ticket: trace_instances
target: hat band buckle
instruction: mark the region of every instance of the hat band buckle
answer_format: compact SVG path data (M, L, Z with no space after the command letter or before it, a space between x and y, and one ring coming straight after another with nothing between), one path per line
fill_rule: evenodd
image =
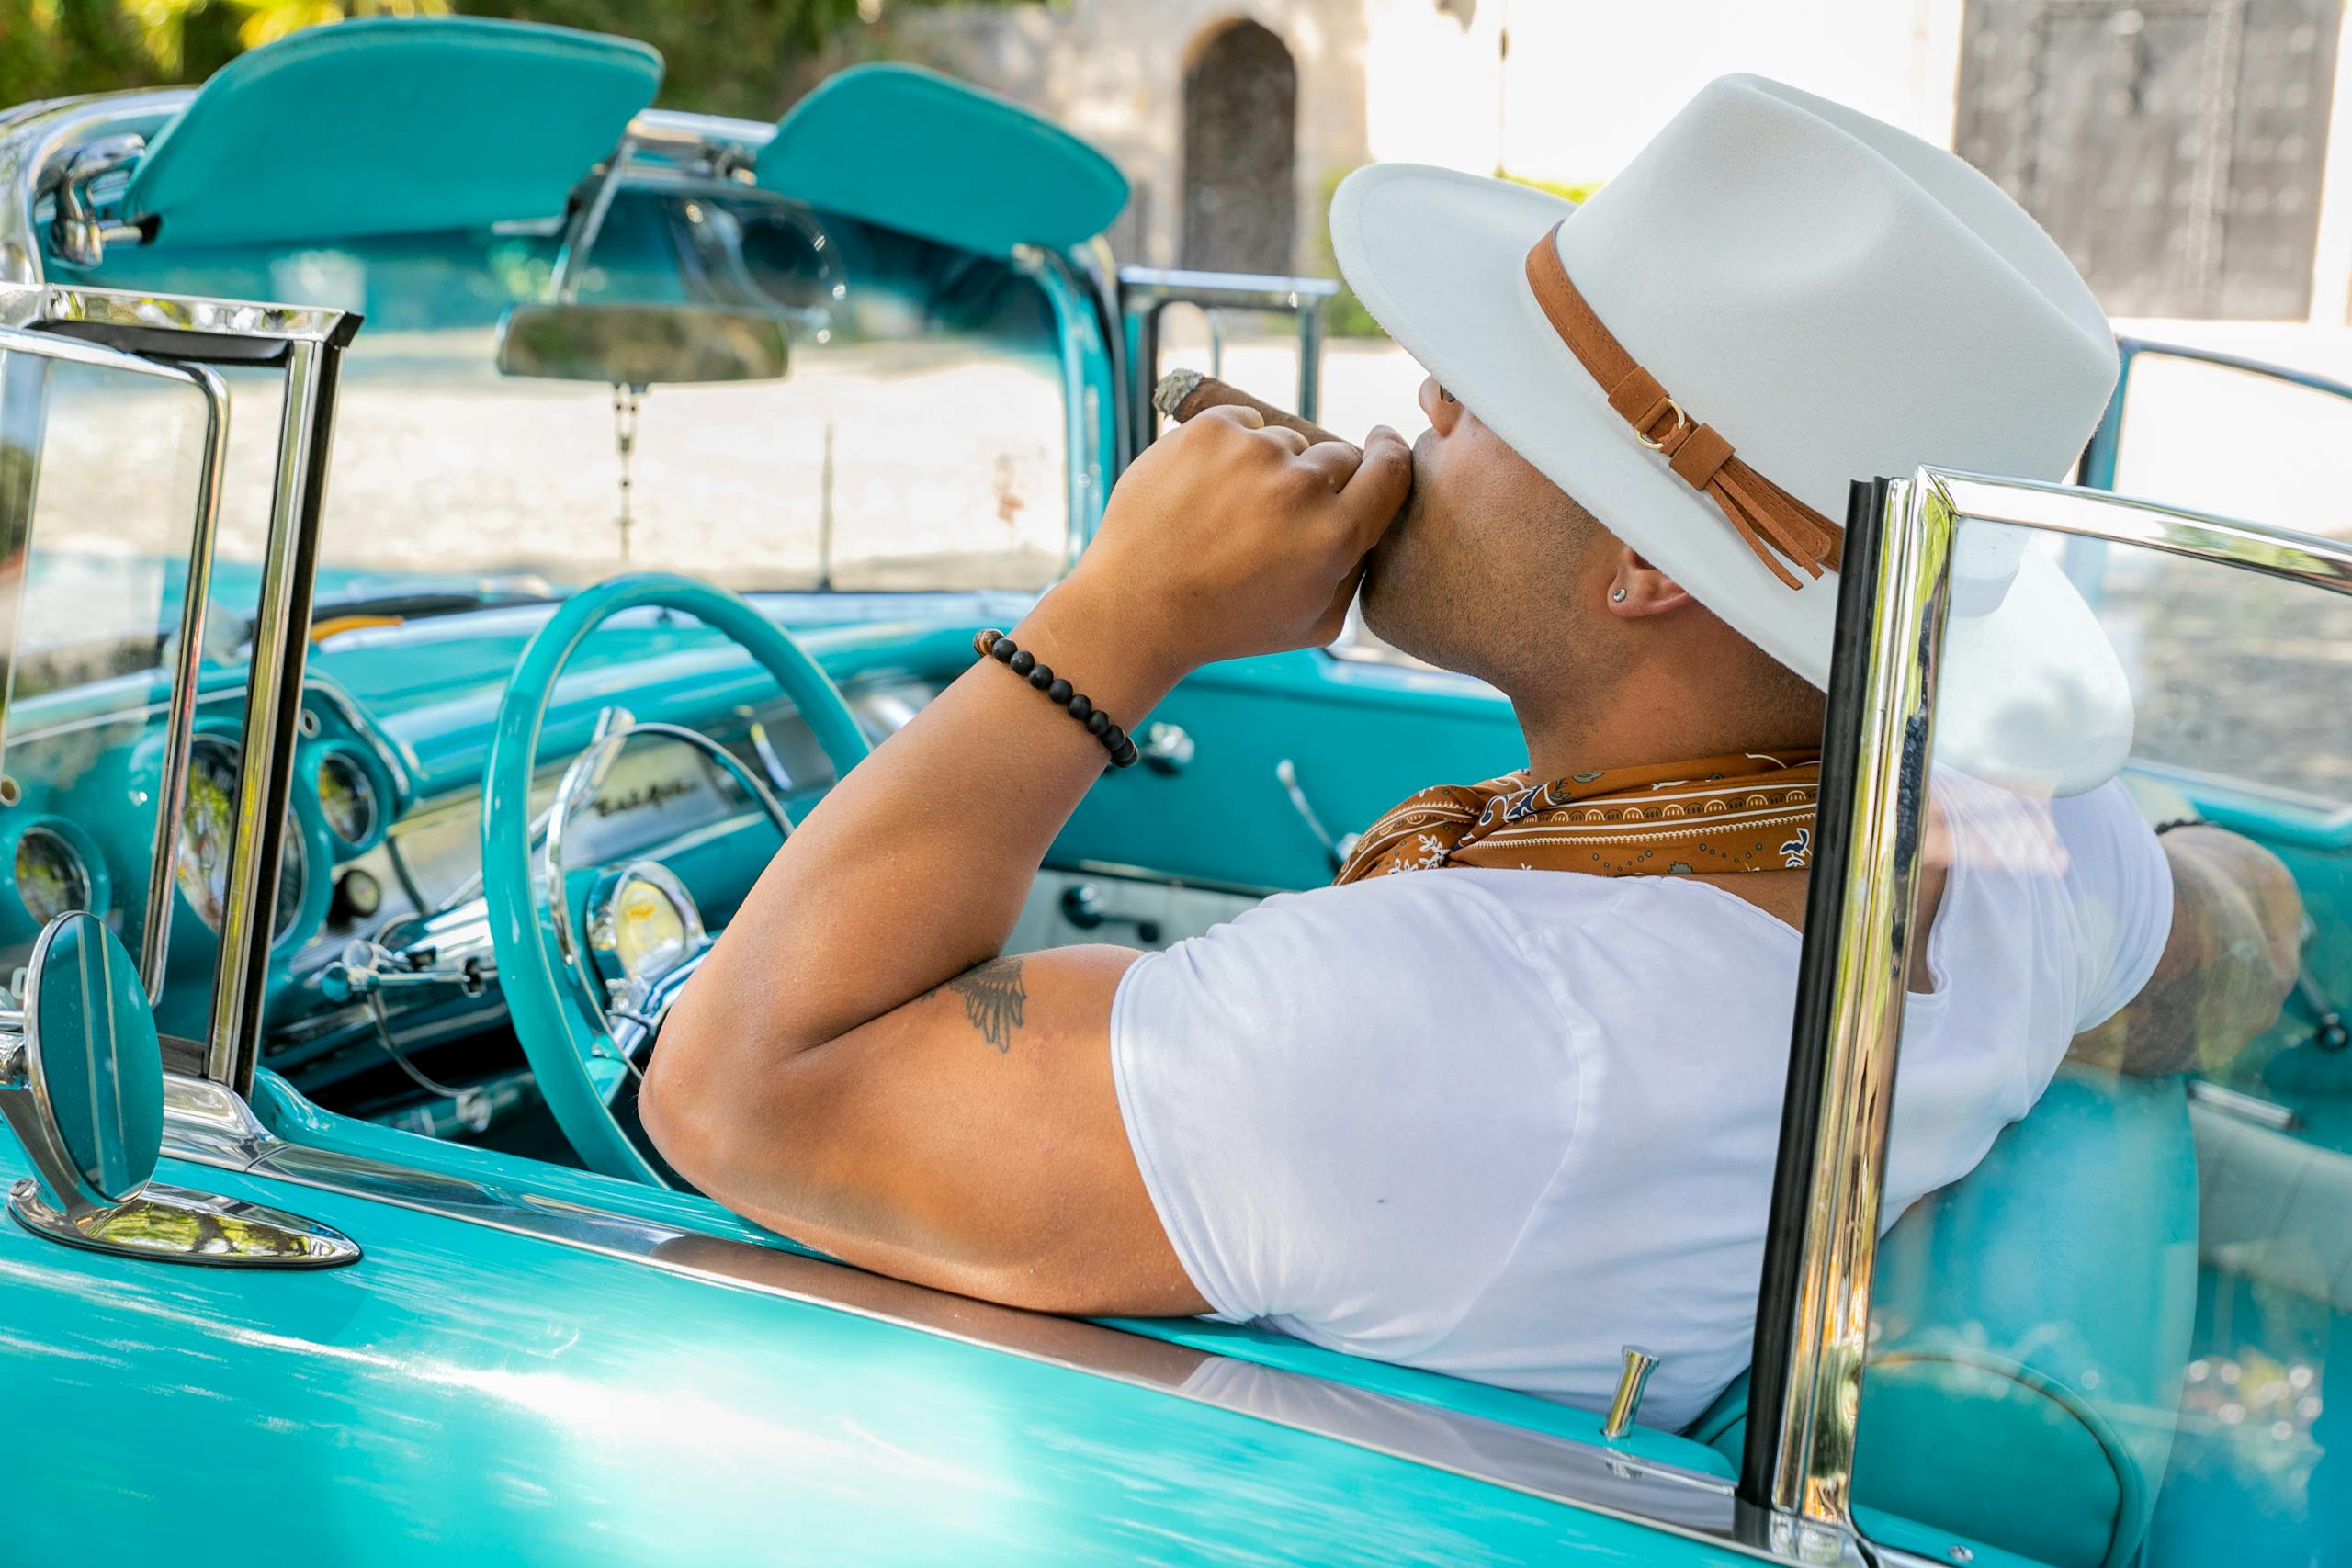
M1653 438L1638 426L1632 431L1634 440L1644 447L1655 451L1669 451L1669 443L1679 445L1678 437L1690 429L1691 423L1679 402L1668 396L1665 400L1665 408L1674 415L1674 423L1662 437Z
M1798 570L1817 581L1826 570L1838 570L1842 553L1842 528L1735 456L1733 444L1712 426L1694 421L1610 332L1572 282L1557 250L1557 224L1529 251L1524 269L1535 302L1559 338L1595 382L1642 447L1665 456L1672 471L1692 490L1710 498L1762 565L1790 589L1804 587ZM1668 412L1675 421L1660 436L1648 434Z

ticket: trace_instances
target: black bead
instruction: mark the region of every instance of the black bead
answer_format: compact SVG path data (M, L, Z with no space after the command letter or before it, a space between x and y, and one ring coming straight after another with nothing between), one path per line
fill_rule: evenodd
M1106 749L1115 753L1126 743L1128 739L1123 729L1114 724L1109 726L1101 734L1100 739Z
M1074 690L1067 680L1057 678L1046 686L1046 695L1057 704L1067 704Z
M1082 694L1073 694L1067 698L1066 705L1068 711L1072 717L1081 722L1088 720L1094 711L1090 698Z
M1009 637L999 637L992 644L989 649L990 655L1001 662L1009 662L1018 651L1016 647Z
M1025 675L1037 664L1034 655L1025 650L1020 650L1012 654L1008 660L1010 667L1017 674Z
M1047 691L1056 680L1050 667L1043 664L1036 664L1027 673L1028 682L1035 688L1041 691Z
M1090 733L1099 738L1102 736L1112 726L1107 715L1094 710L1086 720L1086 727Z
M1114 767L1124 768L1131 766L1138 760L1138 750L1131 740L1123 739L1122 744L1112 751L1111 761Z

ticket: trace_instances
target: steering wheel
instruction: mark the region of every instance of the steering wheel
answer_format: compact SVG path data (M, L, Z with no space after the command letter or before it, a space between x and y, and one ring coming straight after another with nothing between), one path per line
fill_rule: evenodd
M593 743L569 771L546 823L548 848L541 875L532 874L530 794L540 735L553 689L573 654L591 633L617 613L655 606L690 615L752 655L777 681L841 778L870 750L838 687L794 639L735 593L673 573L620 575L567 599L530 641L501 702L485 766L481 843L484 895L501 987L517 1036L554 1120L589 1167L603 1173L663 1186L662 1178L616 1121L610 1103L634 1068L614 1040L594 966L579 952L565 898L560 851L566 813L590 795L627 738L648 730L695 745L742 784L782 833L792 826L780 805L731 752L697 732L669 725L639 725L619 709L607 710Z

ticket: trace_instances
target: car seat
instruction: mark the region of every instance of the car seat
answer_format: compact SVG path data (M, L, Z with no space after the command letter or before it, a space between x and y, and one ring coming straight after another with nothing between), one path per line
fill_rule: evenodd
M2182 1081L2123 1077L2069 1066L1968 1177L1921 1200L1889 1231L1879 1247L1868 1366L1862 1378L1854 1503L2063 1568L2121 1568L2140 1548L2169 1458L2196 1302L2198 1186L2196 1156ZM1743 1373L1689 1431L1738 1463L1744 1444L1748 1380Z

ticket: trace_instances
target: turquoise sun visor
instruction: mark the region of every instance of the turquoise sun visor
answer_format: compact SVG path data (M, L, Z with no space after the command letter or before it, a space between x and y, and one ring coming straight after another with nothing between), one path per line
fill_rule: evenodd
M219 71L150 144L125 188L124 215L158 222L157 241L174 245L300 241L481 227L494 222L560 218L577 182L617 146L631 118L650 103L662 81L662 61L652 48L625 39L545 26L472 18L368 18L311 28L239 57Z
M928 70L898 64L872 64L842 71L808 95L786 115L757 160L757 185L809 205L985 254L1002 256L1023 243L1061 250L1102 233L1125 207L1130 187L1114 164L1092 145L1022 106Z

